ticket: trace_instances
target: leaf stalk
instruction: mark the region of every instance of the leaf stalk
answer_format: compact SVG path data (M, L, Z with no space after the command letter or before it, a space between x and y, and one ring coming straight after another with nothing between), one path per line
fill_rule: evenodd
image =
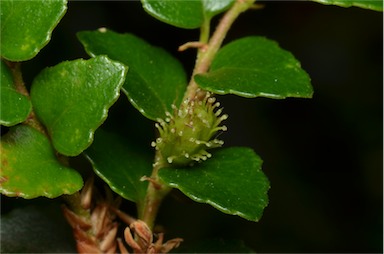
M7 64L11 71L13 78L14 85L17 91L21 94L25 96L30 100L30 96L29 92L26 87L23 78L21 68L21 63L19 62L15 62L5 61L6 65ZM30 126L44 134L44 135L48 137L48 135L46 129L42 124L37 118L33 108L32 109L27 119L23 123L29 126Z

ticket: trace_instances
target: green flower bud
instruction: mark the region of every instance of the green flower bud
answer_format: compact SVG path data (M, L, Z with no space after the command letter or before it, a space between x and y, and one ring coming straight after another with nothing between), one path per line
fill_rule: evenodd
M223 141L217 139L213 139L218 131L226 131L226 126L220 126L221 122L227 118L227 115L221 115L223 109L217 109L220 105L208 92L206 96L203 100L198 101L194 100L185 100L181 105L179 109L175 106L173 106L174 111L173 114L167 112L165 120L159 119L155 125L159 132L160 136L152 144L161 154L164 159L170 164L174 164L180 166L185 166L197 161L205 160L211 157L210 153L206 151L208 149L223 146Z

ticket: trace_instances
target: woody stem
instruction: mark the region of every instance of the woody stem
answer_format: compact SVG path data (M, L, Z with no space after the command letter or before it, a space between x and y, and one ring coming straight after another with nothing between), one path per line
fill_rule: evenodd
M151 176L149 180L149 184L147 190L146 196L144 202L142 206L138 206L139 219L145 222L151 230L153 229L155 220L159 209L162 202L164 198L171 190L171 188L165 185L160 182L158 176L158 171L162 168L169 164L163 161L159 151L156 151L155 162Z

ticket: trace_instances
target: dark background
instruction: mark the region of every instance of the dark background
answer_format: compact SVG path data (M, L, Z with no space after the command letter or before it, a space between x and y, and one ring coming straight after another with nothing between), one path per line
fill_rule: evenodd
M229 95L217 97L230 117L226 122L229 131L221 136L228 146L250 146L264 159L263 170L271 182L270 202L258 224L238 217L223 214L207 205L194 203L176 192L165 200L157 221L168 231L166 237L184 237L186 246L203 238L242 239L246 245L260 252L382 252L383 190L382 186L383 98L383 13L357 8L344 8L309 2L289 1L265 1L265 9L244 13L232 27L225 42L249 35L261 35L278 42L282 48L292 52L311 77L315 93L313 99L295 99L275 100L262 98L248 99ZM165 48L183 63L188 73L192 71L195 54L194 49L179 53L176 48L184 42L198 40L198 30L179 29L157 21L142 10L140 2L134 1L104 2L80 2L70 1L68 5L68 11L54 32L51 41L33 60L26 62L23 66L25 81L30 84L34 76L46 66L52 66L62 61L88 57L76 37L76 32L106 27L118 32L127 32L135 34L155 45ZM119 121L131 126L131 132L152 128L154 123L142 118L127 102L123 93L119 100L111 109L109 122ZM22 207L33 203L20 199L3 198L3 213L8 213L15 207ZM146 142L154 137L144 134Z

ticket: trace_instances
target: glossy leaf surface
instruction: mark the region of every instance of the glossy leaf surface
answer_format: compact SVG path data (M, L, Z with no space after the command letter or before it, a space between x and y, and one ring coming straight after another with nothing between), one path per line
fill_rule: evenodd
M46 127L52 139L53 144L56 150L61 153L68 156L75 156L79 154L88 147L92 142L94 132L103 122L106 119L109 107L116 101L119 96L121 87L124 81L127 68L122 64L112 61L103 55L89 60L78 60L63 62L53 67L46 68L37 76L33 82L31 90L31 97L34 108L37 115Z
M383 1L381 0L311 0L313 1L329 5L335 5L343 7L349 7L354 6L362 8L374 10L379 11L383 11Z
M202 1L182 1L162 0L158 1L150 0L142 0L143 7L145 11L157 19L165 23L170 24L174 26L184 28L191 29L200 27L204 19L202 11Z
M2 194L9 196L15 196L29 199L41 196L52 198L57 197L63 194L72 194L82 188L83 184L82 178L78 172L59 163L49 140L46 136L31 127L23 125L19 125L11 128L9 132L2 137L1 142L1 152L0 189Z
M252 221L258 221L262 215L264 209L268 203L268 199L267 192L269 188L269 181L261 170L262 160L250 148L240 147L233 147L220 150L213 154L212 158L191 168L164 168L159 171L159 177L164 183L181 191L187 196L195 201L209 204L221 211L228 214L237 215Z
M144 198L148 184L148 181L140 181L140 178L145 175L150 176L152 169L152 165L153 155L144 153L138 149L123 137L116 134L109 133L101 129L96 132L94 143L85 151L85 153L88 159L92 164L94 170L111 188L114 191L126 199L139 203Z
M203 4L203 10L206 16L210 17L209 18L214 16L228 9L235 1L236 0L219 0L221 1L215 0L202 0Z
M151 45L136 36L129 34L121 34L106 30L101 29L98 31L86 31L78 33L78 36L88 54L92 56L104 54L110 58L125 64L130 68L123 86L123 90L126 94L132 104L136 108L145 116L150 119L164 118L166 111L172 112L172 104L179 105L185 92L187 81L185 72L182 66L176 59L163 49Z
M11 73L9 69L5 63L1 60L1 77L0 104L0 124L7 126L12 126L22 122L27 118L31 110L31 103L29 99L25 96L19 93L16 89L13 83L13 78Z
M198 84L202 88L217 94L233 94L251 98L260 96L265 97L282 99L288 97L298 97L311 98L313 91L308 74L300 67L300 64L291 53L280 48L276 42L267 39L263 37L247 37L235 41L223 47L218 53L212 63L210 71L208 73L196 75L195 80Z
M177 27L189 29L199 28L203 23L205 19L209 19L215 15L220 13L229 8L231 4L233 4L234 0L185 0L181 1L167 0L142 0L142 4L147 13L148 13L159 20L163 22Z
M52 31L64 15L66 11L67 0L52 0L36 1L14 0L1 1L1 56L12 61L24 61L33 58L50 40Z

